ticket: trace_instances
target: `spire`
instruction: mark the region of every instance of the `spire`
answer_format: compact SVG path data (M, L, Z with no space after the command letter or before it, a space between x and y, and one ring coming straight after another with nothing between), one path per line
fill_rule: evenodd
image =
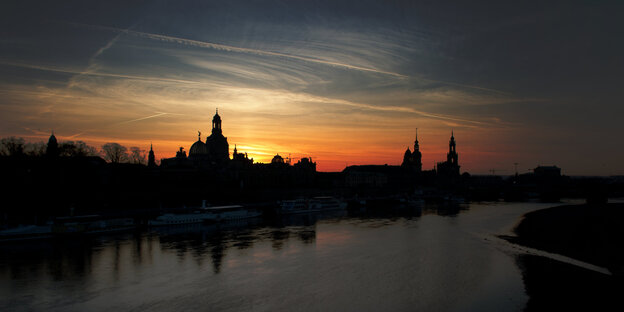
M419 151L419 145L417 137L417 129L419 128L415 128L415 135L414 148L414 152L415 152Z
M154 167L156 166L155 159L155 155L153 149L153 145L151 141L150 144L150 150L148 154L148 167Z
M237 154L237 146L235 143L234 154Z
M198 131L198 141L201 141L201 133L202 132Z

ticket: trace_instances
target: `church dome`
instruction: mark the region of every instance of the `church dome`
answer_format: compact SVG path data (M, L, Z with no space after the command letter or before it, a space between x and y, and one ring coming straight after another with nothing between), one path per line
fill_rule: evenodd
M48 144L57 144L57 140L54 134L51 134L50 138L49 139Z
M208 154L208 149L205 143L204 143L200 140L198 140L192 145L189 151L189 156L206 155Z
M271 163L275 164L276 163L284 163L284 161L283 157L278 154L274 156L271 162Z
M412 154L410 150L409 147L408 147L404 154L404 155L409 157L409 156L413 155Z
M219 114L218 115L218 111L214 116L213 118L213 122L221 122L221 118Z

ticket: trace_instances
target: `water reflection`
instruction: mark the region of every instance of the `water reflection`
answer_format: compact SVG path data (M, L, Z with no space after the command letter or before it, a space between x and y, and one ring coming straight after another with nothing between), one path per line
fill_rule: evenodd
M387 209L366 209L318 214L298 214L266 219L253 219L240 222L206 225L185 225L155 228L142 232L64 240L38 241L0 245L0 310L11 310L15 307L38 310L110 310L116 307L157 310L194 309L209 306L217 310L275 310L307 307L314 310L369 309L428 309L445 310L465 304L481 308L490 297L482 294L506 292L513 294L513 303L522 306L525 299L520 278L512 258L491 248L466 233L483 230L484 226L509 223L508 217L498 223L487 221L480 215L470 216L467 204L401 206ZM448 291L454 293L453 301L446 299ZM241 306L241 297L251 305Z

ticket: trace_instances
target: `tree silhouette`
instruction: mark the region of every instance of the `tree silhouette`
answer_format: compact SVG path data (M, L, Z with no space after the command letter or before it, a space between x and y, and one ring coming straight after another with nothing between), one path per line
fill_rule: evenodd
M145 165L146 163L146 152L138 147L130 147L130 161L135 164L140 164Z
M0 154L4 156L20 156L24 154L25 143L23 138L18 138L11 136L13 137L4 138L0 140Z
M102 146L101 152L104 156L105 160L106 160L112 163L119 163L124 162L128 160L127 148L117 143L107 143Z
M67 141L60 144L59 148L61 156L72 157L90 156L94 156L98 155L98 154L95 148L86 144L85 142L81 141Z
M47 145L43 142L33 142L29 143L26 143L24 149L25 153L30 156L35 157L41 157L45 155Z

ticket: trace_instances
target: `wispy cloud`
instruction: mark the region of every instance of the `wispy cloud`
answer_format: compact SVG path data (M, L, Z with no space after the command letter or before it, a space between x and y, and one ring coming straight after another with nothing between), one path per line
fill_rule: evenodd
M192 46L211 49L231 52L251 54L263 56L279 57L313 63L354 70L374 73L392 76L398 78L407 78L407 76L402 74L368 67L364 67L350 64L327 60L318 58L308 57L278 52L255 49L237 47L228 45L214 43L164 35L136 31L105 26L71 23L75 25L91 27L93 28L107 30L145 38L184 45Z

